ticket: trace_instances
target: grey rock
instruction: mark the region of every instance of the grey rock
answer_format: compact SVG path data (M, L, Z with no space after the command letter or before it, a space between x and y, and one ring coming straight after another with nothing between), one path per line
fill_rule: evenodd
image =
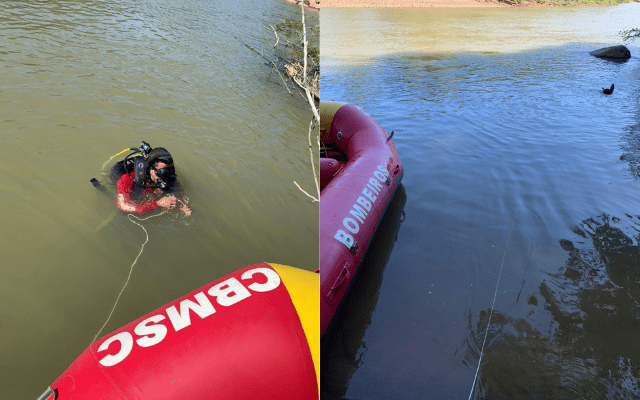
M598 57L616 59L629 59L631 56L630 50L623 45L613 46L599 49L590 52L591 55Z

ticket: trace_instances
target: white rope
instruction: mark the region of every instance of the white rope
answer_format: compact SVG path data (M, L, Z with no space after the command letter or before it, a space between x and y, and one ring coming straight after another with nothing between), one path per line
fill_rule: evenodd
M501 276L507 251L510 241L511 234L513 229L513 225L515 220L515 214L514 216L509 233L507 242L503 256L500 269L492 304L485 334L481 349L480 357L478 363L471 390L469 397L469 400L471 400L474 390L477 379L478 374L483 355L484 349L488 335L488 333L494 308Z
M119 294L109 315L107 319L103 325L93 339L91 343L95 342L97 338L109 321L116 307L118 302L128 283L132 274L133 268L143 251L145 245L148 241L149 237L147 231L144 226L137 222L132 219L132 217L139 221L143 221L153 217L159 216L167 212L166 210L161 213L144 218L140 218L132 214L128 214L129 220L139 226L144 230L146 237L144 243L142 243L140 252L139 252L130 268L129 274L127 279Z

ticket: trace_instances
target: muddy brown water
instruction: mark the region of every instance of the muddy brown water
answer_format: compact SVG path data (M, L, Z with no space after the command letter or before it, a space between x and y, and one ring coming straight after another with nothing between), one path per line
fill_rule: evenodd
M248 45L270 58L275 38L269 24L300 16L300 8L283 0L219 2L149 1L6 1L0 7L0 218L2 229L0 275L1 398L34 399L87 347L106 319L145 238L145 232L116 209L114 191L101 167L111 156L126 148L139 146L141 141L167 148L174 156L178 178L186 190L194 216L165 215L143 222L149 239L104 335L175 298L239 268L261 262L274 262L309 270L318 268L318 206L296 188L294 181L310 192L314 187L309 161L307 130L312 115L304 98L296 93L290 95L262 57L244 46ZM108 193L97 191L88 180L95 177L103 182ZM307 11L310 21L317 24L318 12Z

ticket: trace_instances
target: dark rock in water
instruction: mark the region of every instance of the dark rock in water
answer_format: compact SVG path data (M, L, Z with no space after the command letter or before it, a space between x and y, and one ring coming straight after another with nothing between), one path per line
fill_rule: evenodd
M590 54L597 57L614 59L623 60L629 59L631 56L629 49L622 45L617 45L619 46L614 46L603 48L596 50L590 52Z

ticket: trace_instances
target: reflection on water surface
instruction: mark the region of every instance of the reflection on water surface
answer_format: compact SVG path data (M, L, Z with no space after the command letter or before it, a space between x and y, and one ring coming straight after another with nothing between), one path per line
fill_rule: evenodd
M480 386L475 397L497 399L546 397L556 399L591 398L635 398L640 392L637 374L640 348L629 339L636 336L640 317L640 251L638 246L640 217L627 215L622 219L605 215L586 219L573 229L572 241L562 238L559 244L568 254L566 265L550 275L527 300L528 312L520 319L494 312L488 331L488 349L480 370ZM469 343L464 363L473 367L477 365L480 347L486 333L489 310L483 310L478 314L476 328L469 327L472 333L473 343Z

